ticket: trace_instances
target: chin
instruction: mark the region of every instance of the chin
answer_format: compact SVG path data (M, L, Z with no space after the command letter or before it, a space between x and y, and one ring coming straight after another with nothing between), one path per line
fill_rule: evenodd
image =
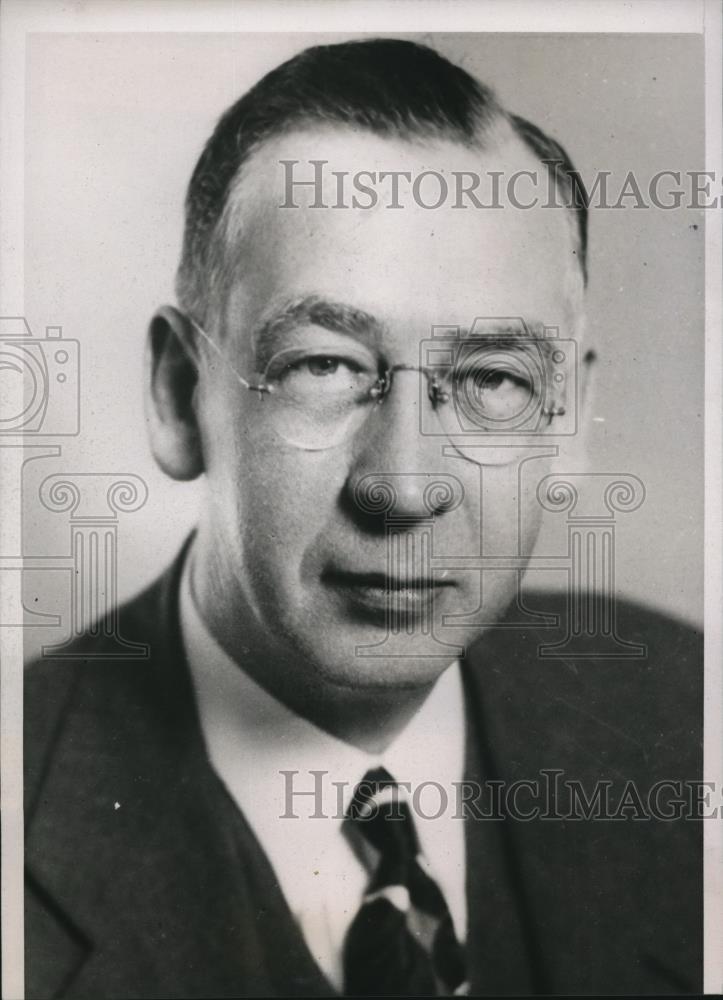
M403 633L396 636L375 630L339 628L333 642L320 648L318 640L304 649L306 659L314 664L313 675L323 683L350 689L404 689L429 687L461 653L461 646L438 643L429 636L415 636ZM300 650L298 640L295 649Z

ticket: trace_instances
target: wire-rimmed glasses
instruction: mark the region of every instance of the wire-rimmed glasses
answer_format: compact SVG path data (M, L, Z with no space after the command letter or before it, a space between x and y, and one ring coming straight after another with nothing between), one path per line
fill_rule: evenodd
M433 364L387 364L371 348L349 337L321 329L312 331L275 351L259 374L248 379L238 372L219 345L194 321L195 328L229 368L241 385L258 396L264 419L284 442L303 450L318 451L335 448L352 438L372 415L380 410L402 373L419 375L420 434L445 436L462 456L479 464L506 464L515 460L521 447L533 447L539 435L549 433L553 419L566 416L563 382L569 381L570 353L532 337L470 337L463 340L438 338L422 342L422 358Z

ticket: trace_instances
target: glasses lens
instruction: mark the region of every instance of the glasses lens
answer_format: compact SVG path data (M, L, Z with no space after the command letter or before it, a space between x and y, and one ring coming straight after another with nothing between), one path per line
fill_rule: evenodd
M516 340L508 344L471 342L458 346L455 363L449 374L449 402L436 410L443 430L460 453L479 464L503 465L512 462L520 453L520 447L530 446L545 423L542 413L546 377L544 360L536 343Z
M332 349L321 344L287 348L276 354L267 367L264 382L269 391L269 416L277 432L287 442L304 449L321 450L333 447L352 436L364 420L374 401L370 393L379 378L374 358L368 352L355 348L340 351L338 345Z

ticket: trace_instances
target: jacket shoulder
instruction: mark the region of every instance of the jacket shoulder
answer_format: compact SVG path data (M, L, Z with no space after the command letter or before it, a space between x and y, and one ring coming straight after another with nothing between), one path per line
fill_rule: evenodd
M550 748L573 753L574 747L587 747L595 759L629 765L637 756L642 766L658 771L686 769L688 778L699 774L702 764L703 680L703 632L693 625L633 602L618 601L608 634L586 635L577 630L565 594L532 592L496 626L486 631L467 653L467 668L474 705L481 714L507 718L507 724L529 735L533 725Z
M165 643L162 608L166 582L165 577L105 618L95 622L63 649L61 655L44 656L27 665L24 672L24 756L26 812L30 815L55 748L69 725L80 725L85 732L102 732L113 715L122 714L129 702L142 700L141 686L148 687L153 674L152 667ZM118 635L127 648L127 657L119 647Z

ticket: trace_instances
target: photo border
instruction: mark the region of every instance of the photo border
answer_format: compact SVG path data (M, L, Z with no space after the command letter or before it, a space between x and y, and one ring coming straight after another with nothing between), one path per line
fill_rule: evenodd
M152 0L89 2L72 6L57 2L7 0L0 11L0 135L0 186L3 191L0 288L0 309L3 316L25 316L23 271L25 44L27 35L36 32L268 32L414 32L605 33L693 33L705 36L706 168L723 177L721 70L722 7L719 0L547 0L458 0L448 3L403 0L383 5L367 0L240 2L217 0L202 6L188 0ZM721 615L723 604L723 541L721 503L723 484L722 324L721 281L723 258L719 210L710 212L705 229L706 322L705 443L705 667L704 777L723 786L723 701ZM22 693L23 636L21 628L0 628L0 730L2 842L2 996L11 1000L24 996L23 930ZM704 824L705 878L704 931L706 992L723 992L723 818ZM21 497L18 489L8 488L7 468L1 464L2 510L0 521L0 551L21 552ZM0 578L0 622L19 604L21 573L1 573Z

